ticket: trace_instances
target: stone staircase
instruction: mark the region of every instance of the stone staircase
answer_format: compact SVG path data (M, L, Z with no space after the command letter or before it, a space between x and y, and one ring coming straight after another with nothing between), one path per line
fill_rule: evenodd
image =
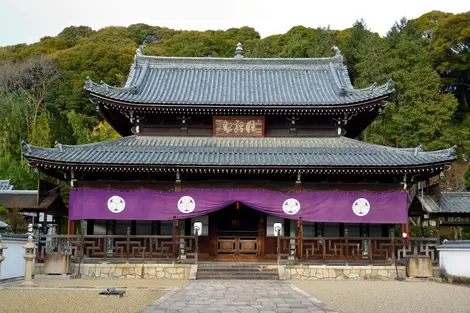
M205 279L212 279L231 280L235 279L242 280L279 280L279 275L277 266L273 265L247 264L248 263L200 263L197 270L196 279L200 280Z

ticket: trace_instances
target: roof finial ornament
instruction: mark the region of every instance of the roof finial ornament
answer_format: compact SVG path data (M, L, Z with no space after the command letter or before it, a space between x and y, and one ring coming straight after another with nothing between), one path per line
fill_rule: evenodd
M421 144L415 148L414 156L417 156L419 153L420 152L424 151L423 150L423 145Z
M452 146L449 150L448 155L449 156L455 156L453 157L457 156L457 145Z
M339 48L335 45L333 45L331 49L335 52L336 56L341 56L341 52Z
M31 153L31 147L28 143L27 141L23 140L22 139L21 145L22 143L22 147L25 151L26 150L27 153Z
M386 85L387 90L391 90L393 89L394 81L390 78L387 83L387 87Z
M58 152L63 152L63 147L61 143L59 143L56 139L54 146L56 148L60 151Z
M241 58L245 57L243 55L244 51L241 43L239 42L238 42L235 53L236 53L235 58Z
M375 81L374 83L370 88L371 93L374 93L376 91L377 87L377 83Z
M93 87L93 83L90 77L88 75L86 78L85 84L86 88L91 88Z

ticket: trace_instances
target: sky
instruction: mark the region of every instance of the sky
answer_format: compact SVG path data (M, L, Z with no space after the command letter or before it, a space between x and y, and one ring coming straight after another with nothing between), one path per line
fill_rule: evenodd
M0 0L0 46L35 42L45 36L55 36L66 27L84 25L89 26L96 30L108 26L126 26L139 23L185 30L227 29L233 27L252 26L264 37L274 34L284 33L294 26L301 25L308 27L328 27L341 30L350 27L356 20L364 19L371 30L384 35L396 21L404 17L411 19L433 10L455 13L460 13L470 10L469 0L395 0L391 1L363 0L329 0L324 1L310 0L133 0Z

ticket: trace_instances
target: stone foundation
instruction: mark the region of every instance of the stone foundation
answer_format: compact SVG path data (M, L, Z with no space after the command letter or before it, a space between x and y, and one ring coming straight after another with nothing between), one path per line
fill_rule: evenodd
M182 279L190 279L191 265L179 264L81 264L80 269L80 274L82 278L97 278L120 279L132 278L133 279ZM78 264L72 264L72 275L78 275Z
M304 265L286 265L284 271L286 279L291 280L310 280L329 279L327 280L335 279L339 280L356 279L384 280L395 279L397 275L395 266L348 266ZM405 266L398 266L398 273L400 278L406 277L406 270Z

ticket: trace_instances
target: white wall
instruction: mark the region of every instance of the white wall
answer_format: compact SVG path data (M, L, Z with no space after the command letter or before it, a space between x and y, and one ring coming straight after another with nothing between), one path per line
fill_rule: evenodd
M470 259L470 249L439 249L440 268L441 272L454 277L465 278L470 278L470 267L469 263Z
M2 238L2 244L8 248L3 250L3 255L5 259L0 265L1 268L0 279L7 279L20 277L24 277L25 273L25 261L23 257L25 252L23 247L27 241L26 239L22 240L13 240Z

